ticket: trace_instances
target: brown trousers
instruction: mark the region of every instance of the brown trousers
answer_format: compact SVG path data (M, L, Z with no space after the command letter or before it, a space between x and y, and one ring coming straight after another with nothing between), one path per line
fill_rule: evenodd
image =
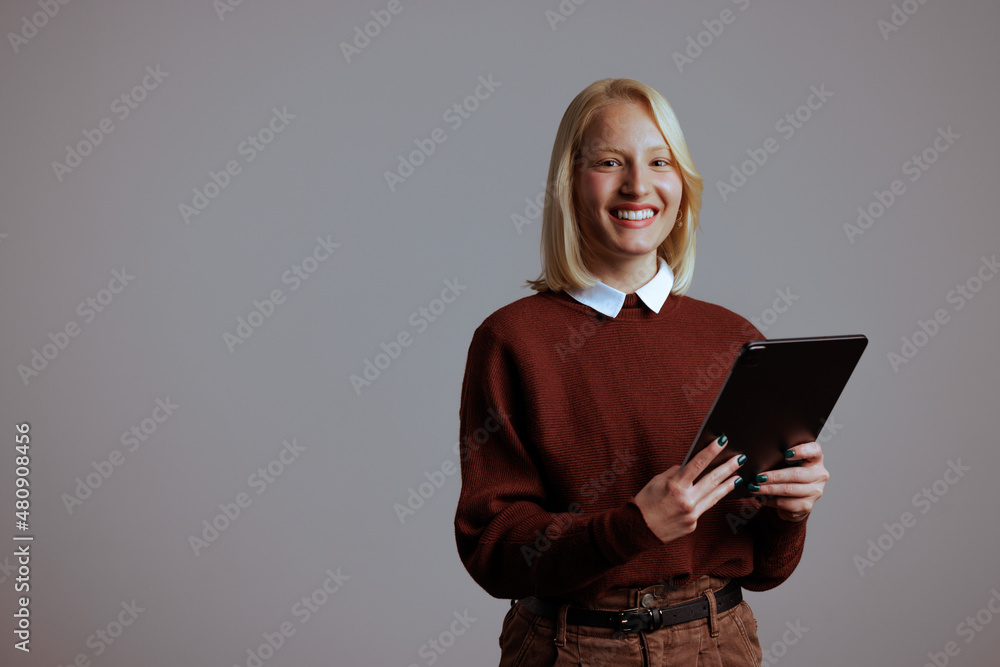
M651 632L620 634L614 630L567 624L559 619L548 619L534 614L518 603L513 606L504 619L500 638L501 654L500 667L561 667L575 665L618 667L726 667L761 666L762 654L757 635L757 623L746 601L725 612L716 613L713 595L709 594L711 616L707 618L667 627ZM664 606L694 599L723 588L730 580L705 576L682 588L671 590L661 585L638 589L618 589L586 606L595 609L619 610L640 607L644 595L654 595L656 606Z

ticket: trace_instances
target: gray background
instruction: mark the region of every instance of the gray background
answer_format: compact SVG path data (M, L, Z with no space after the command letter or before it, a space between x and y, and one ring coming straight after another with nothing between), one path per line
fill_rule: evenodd
M1000 621L962 631L1000 588L996 413L1000 281L987 282L960 310L946 297L1000 249L995 208L1000 6L987 0L896 2L898 29L884 35L877 22L893 20L891 2L769 3L562 2L565 21L549 24L559 2L410 2L348 63L341 49L387 2L245 1L220 17L210 0L68 2L16 51L8 35L41 10L36 1L3 2L0 263L3 338L0 353L0 483L7 557L13 552L14 425L31 423L31 654L13 650L14 575L2 571L0 663L66 666L82 653L93 665L238 665L285 621L296 630L264 665L427 665L428 641L448 632L457 612L476 619L436 661L437 665L496 665L499 625L508 605L479 590L456 557L452 521L461 480L453 474L402 524L393 507L456 456L459 392L471 332L492 311L528 293L521 283L538 275L540 219L518 229L512 221L541 190L558 121L573 96L599 77L632 76L662 91L675 109L706 185L696 274L690 294L760 319L783 289L799 297L765 332L770 337L865 332L871 344L833 416L839 426L824 444L832 479L812 518L802 563L789 581L771 592L749 595L771 665L924 664L954 640L953 665L994 665L1000 646ZM277 287L287 300L232 353L222 337ZM178 210L231 159L243 170L187 225ZM392 192L383 175L440 126L448 138ZM359 396L349 380L403 331L414 341ZM253 502L197 556L188 541L243 491ZM780 148L724 202L717 186L770 136ZM60 182L52 166L106 117L115 129ZM844 229L897 178L907 187L882 217L851 241ZM166 397L179 406L133 453L119 439ZM281 276L312 253L320 236L342 245L294 292ZM250 163L237 147L284 108L296 118ZM26 384L18 370L72 320L80 332ZM70 514L63 499L117 449L123 463ZM76 309L123 268L135 278L89 323ZM122 121L111 107L156 65L169 75ZM914 183L902 169L947 127L960 136ZM322 586L328 568L350 578L303 624L292 606ZM490 75L501 85L455 130L442 117ZM304 449L259 495L248 479L293 439ZM949 318L908 362L893 369L889 359L940 308ZM790 138L775 126L822 84L832 94ZM133 600L144 610L100 656L92 637ZM422 332L410 317L439 296L447 278L468 286ZM959 459L968 470L932 505L913 501ZM689 48L688 38L708 45L680 69L672 55ZM891 548L868 568L856 563L880 539ZM916 520L898 539L882 535L906 511ZM733 20L715 37L705 27L727 8ZM786 622L809 630L785 636Z

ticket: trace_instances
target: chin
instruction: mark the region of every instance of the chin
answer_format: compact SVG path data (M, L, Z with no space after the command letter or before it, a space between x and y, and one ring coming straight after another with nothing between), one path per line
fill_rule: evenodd
M647 248L645 247L640 248L632 247L616 248L613 256L617 259L624 261L630 261L651 255L655 256L656 254L657 246Z
M639 256L651 253L655 253L662 240L653 239L651 240L635 241L615 244L619 252L634 256Z

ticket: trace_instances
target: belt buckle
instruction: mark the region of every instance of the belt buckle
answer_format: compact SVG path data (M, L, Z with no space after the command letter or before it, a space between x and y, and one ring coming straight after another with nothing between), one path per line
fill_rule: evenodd
M641 631L649 627L652 614L650 609L638 607L617 612L619 627L619 631L624 634L629 634L635 632Z

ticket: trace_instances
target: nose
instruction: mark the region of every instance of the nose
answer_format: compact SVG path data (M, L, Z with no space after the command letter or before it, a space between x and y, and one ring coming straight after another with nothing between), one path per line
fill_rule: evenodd
M631 195L640 198L648 194L650 190L649 180L642 165L635 163L623 172L623 178L620 189L620 194Z

